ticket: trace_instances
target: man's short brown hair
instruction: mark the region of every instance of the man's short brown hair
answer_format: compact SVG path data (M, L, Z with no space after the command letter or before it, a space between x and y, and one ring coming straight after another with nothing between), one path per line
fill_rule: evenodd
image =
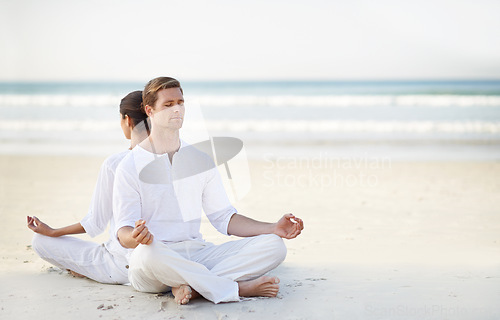
M182 94L184 94L179 81L173 78L169 77L159 77L149 81L146 85L143 91L143 108L148 105L154 108L154 105L157 100L157 95L158 91L165 89L172 88L179 88Z

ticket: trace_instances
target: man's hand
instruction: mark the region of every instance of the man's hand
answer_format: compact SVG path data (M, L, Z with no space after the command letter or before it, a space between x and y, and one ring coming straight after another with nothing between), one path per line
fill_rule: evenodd
M302 220L294 216L294 215L290 213L284 215L275 225L273 233L283 238L288 239L292 239L298 236L304 228L304 225Z
M27 224L28 228L29 228L36 233L51 237L55 237L54 230L55 232L55 230L34 216L33 217L27 216Z
M137 243L138 244L150 245L153 241L153 236L149 231L146 225L144 220L139 220L135 222L135 227L132 232L132 237Z

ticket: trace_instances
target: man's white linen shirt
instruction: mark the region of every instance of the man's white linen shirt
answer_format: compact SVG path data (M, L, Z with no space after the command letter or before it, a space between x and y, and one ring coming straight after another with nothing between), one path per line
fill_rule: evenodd
M166 242L177 242L189 240L203 240L200 232L201 214L203 210L213 226L220 232L227 235L227 228L232 215L237 212L229 201L217 169L212 159L206 154L198 150L181 140L180 149L174 155L171 163L167 154L154 154L137 145L121 162L116 171L113 195L113 210L115 214L115 232L125 226L135 227L135 222L141 219L145 220L149 230L154 236L155 240Z

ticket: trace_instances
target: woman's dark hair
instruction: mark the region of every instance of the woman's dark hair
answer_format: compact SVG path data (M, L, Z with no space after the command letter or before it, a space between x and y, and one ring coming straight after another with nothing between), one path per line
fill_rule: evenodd
M132 120L134 126L147 119L148 117L143 110L142 105L142 91L133 91L125 96L121 101L120 106L120 112L123 118L128 115Z

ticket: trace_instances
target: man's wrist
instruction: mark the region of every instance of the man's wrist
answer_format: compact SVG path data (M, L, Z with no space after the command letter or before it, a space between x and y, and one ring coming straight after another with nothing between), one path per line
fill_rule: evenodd
M276 227L277 227L277 223L271 223L270 226L270 232L268 233L273 234L277 234Z

